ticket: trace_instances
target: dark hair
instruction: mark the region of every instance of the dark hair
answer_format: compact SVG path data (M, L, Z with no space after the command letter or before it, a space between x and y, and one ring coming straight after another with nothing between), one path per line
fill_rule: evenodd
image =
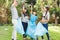
M26 6L24 9L27 10Z
M48 10L46 11L49 11L49 7L44 7Z
M23 11L24 16L29 16L29 14L28 10L26 8L27 11L24 13Z

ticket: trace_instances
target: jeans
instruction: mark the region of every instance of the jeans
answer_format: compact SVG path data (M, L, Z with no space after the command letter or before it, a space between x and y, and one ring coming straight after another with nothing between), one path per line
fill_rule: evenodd
M24 31L26 33L27 28L28 24L29 23L22 22L23 27ZM28 36L25 34L24 35L23 33L23 38L26 38Z
M48 24L47 23L45 24L42 25L46 28L47 32L48 30ZM49 40L50 40L49 33L46 33L46 35L48 39ZM42 38L43 39L44 39L43 35Z

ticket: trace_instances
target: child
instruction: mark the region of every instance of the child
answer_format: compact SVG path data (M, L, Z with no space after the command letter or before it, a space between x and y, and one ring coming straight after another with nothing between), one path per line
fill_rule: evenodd
M42 23L43 25L46 29L48 31L48 23L50 18L49 9L50 8L46 5L44 8L43 16L42 19ZM50 40L49 35L49 33L48 32L46 33L48 40ZM44 40L43 36L42 35L42 40Z
M27 37L26 32L28 25L29 16L27 12L27 10L24 6L23 4L23 12L21 13L22 17L22 23L25 34L23 34L23 39L26 40L28 39L25 37Z
M28 26L26 34L30 36L31 38L31 40L34 40L32 39L37 40L35 39L36 37L34 35L34 34L36 27L37 16L35 15L37 15L36 12L37 11L33 11L32 13L32 7L31 5L31 9L30 20L28 22Z

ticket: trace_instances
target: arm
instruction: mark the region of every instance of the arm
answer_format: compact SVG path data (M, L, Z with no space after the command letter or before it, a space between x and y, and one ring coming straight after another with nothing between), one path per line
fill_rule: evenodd
M23 4L23 11L25 7L24 6Z
M40 21L45 22L49 22L50 18L50 15L48 11L47 18L48 19L44 20L43 19Z
M31 15L33 13L32 11L33 9L31 4L31 6Z
M50 13L48 11L48 15L47 20L44 21L49 22L50 18Z

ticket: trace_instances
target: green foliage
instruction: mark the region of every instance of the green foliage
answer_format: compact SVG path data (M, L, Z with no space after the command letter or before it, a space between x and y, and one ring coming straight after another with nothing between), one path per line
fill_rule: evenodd
M10 9L12 2L12 0L0 0L0 5L1 9L2 7L6 9L7 10L8 18L8 22L11 23L11 15L12 17ZM42 14L42 9L41 11L42 6L45 6L47 2L48 1L36 0L36 5L35 3L34 7L37 11L37 14L38 18L41 18ZM50 13L52 16L54 10L56 12L59 14L60 14L60 8L56 7L56 8L53 7L54 5L53 1L51 0L49 0L48 3L49 6L53 6L52 7L52 8L50 8ZM22 10L22 0L17 0L19 4L17 8L18 10L19 16L21 16L21 14L20 14ZM27 4L25 5L28 10L28 13L30 13L30 9L29 4ZM28 1L30 0L26 0ZM23 0L23 2L24 2L24 1ZM2 12L3 12L3 11L2 10ZM60 15L59 16L60 18Z
M36 4L36 0L26 0L28 4L31 4L31 2L33 6L34 5Z

